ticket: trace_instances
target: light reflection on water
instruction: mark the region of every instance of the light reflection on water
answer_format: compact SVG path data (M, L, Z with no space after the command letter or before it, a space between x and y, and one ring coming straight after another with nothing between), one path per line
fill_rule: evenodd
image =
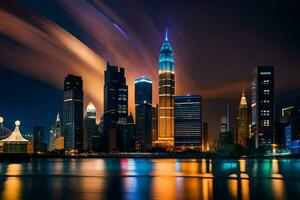
M214 160L206 159L39 159L29 163L14 164L4 163L0 163L0 199L62 199L66 200L71 199L205 199L243 199L247 200L252 199L258 199L262 196L272 199L296 199L300 193L299 188L300 174L298 169L300 160L255 159L225 160L218 159Z

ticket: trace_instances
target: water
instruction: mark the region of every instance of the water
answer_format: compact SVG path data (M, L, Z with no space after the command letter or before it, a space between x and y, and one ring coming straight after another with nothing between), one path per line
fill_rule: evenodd
M118 199L161 199L165 200L174 199L276 199L299 199L300 193L300 159L286 159L280 160L274 159L224 160L218 159L214 160L206 159L36 159L31 162L18 164L0 163L0 199L10 200L25 199L40 199L44 200L49 199Z

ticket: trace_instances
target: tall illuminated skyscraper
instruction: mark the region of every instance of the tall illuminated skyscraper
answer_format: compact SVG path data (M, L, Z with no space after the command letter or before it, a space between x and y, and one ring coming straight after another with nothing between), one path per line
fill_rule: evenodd
M67 150L82 150L83 146L83 95L84 97L83 88L83 82L82 77L69 74L64 81L64 103L63 110L64 108L63 123L64 147Z
M167 29L166 32L165 39L160 50L159 59L159 96L158 129L158 142L157 140L158 145L163 147L170 148L174 148L174 104L175 82L174 63L174 59L171 46L168 40Z
M260 146L271 145L274 141L274 124L275 126L274 119L274 66L259 66L253 71L252 76L251 91L252 89L252 100L251 104L252 114L252 118L251 127L253 136L255 136L255 147L257 148Z
M244 93L243 91L239 107L238 117L237 122L238 120L237 133L237 143L245 147L246 147L247 138L249 137L249 129L248 118L247 103L246 98Z

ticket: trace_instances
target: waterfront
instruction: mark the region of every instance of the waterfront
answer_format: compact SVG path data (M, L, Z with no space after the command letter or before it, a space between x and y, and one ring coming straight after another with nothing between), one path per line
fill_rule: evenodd
M0 163L0 199L69 199L295 199L300 193L300 159L213 159L99 159L88 158L84 159L34 159L30 162L18 163Z

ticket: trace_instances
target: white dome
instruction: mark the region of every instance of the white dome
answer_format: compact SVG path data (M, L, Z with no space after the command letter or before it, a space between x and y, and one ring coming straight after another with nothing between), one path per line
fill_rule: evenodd
M90 102L87 107L87 112L96 112L96 109L93 103L91 102Z
M6 139L0 140L3 142L21 142L26 143L29 141L22 137L22 136L20 132L19 127L21 123L18 119L16 122L15 120L15 126L16 124L15 130L11 133L10 137L9 135Z
M3 117L0 117L0 123L3 123L4 120Z

